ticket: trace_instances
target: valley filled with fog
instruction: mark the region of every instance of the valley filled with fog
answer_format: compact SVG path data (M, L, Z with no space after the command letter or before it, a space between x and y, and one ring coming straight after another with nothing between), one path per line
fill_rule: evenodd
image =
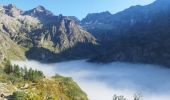
M17 64L23 67L25 66L30 67L43 71L46 76L52 76L56 74L56 73L65 76L72 77L78 84L87 94L89 99L92 100L112 100L114 94L121 95L123 95L130 100L133 98L134 94L138 93L142 96L142 100L169 100L170 96L170 81L169 77L170 73L170 69L155 65L137 64L115 62L108 64L103 64L89 63L84 60L76 60L78 61L73 61L65 62L50 64L43 64L36 61L12 61L12 64Z

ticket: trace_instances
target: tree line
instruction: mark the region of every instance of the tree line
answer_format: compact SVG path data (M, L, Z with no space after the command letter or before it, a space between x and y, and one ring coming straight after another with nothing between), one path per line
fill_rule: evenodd
M11 74L18 78L22 78L26 80L33 81L34 82L44 77L44 76L43 72L38 70L34 70L31 68L27 69L27 67L25 67L23 68L18 65L12 65L10 61L7 61L5 65L4 72L9 75Z

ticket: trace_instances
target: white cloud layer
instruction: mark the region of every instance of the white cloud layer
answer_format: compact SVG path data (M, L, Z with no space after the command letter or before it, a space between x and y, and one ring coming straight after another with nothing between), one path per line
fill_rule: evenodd
M31 68L36 69L43 71L45 75L50 76L55 75L56 73L60 74L64 76L72 77L87 94L90 100L112 100L112 98L114 94L123 95L129 100L133 100L132 99L135 93L139 93L143 95L142 96L143 100L170 100L170 69L164 68L159 66L153 65L138 64L122 63L115 62L110 64L96 64L88 63L83 60L78 60L80 61L74 61L66 62L51 64L44 64L34 61L12 61L13 64L17 64L21 66L33 67Z

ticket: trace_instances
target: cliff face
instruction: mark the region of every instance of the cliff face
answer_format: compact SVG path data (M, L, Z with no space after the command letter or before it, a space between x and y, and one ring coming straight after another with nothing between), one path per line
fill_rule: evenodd
M53 51L58 52L62 52L60 51L66 50L75 46L77 45L75 44L82 43L86 44L90 43L95 45L96 43L96 41L94 37L89 33L84 30L81 26L77 25L75 21L69 18L69 17L60 16L55 18L56 19L55 22L57 23L49 23L48 26L43 26L43 28L33 31L30 35L33 41L35 46L44 47L44 48L48 48Z

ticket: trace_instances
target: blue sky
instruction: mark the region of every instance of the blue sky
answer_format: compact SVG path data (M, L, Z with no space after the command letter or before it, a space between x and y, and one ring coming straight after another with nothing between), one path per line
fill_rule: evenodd
M53 12L53 13L57 15L62 13L63 15L72 16L74 15L80 19L84 18L88 13L94 13L98 12L109 11L113 14L117 12L121 11L133 5L145 5L151 3L156 0L0 0L0 4L14 4L19 8L23 10L28 10L33 8L39 5L41 5Z

